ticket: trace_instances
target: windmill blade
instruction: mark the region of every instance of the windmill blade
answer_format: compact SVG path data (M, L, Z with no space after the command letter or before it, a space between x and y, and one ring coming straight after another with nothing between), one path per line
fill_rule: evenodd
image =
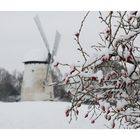
M34 18L34 20L36 24L41 36L43 41L44 41L46 48L48 51L48 60L49 58L48 62L49 60L48 64L46 76L46 83L47 81L50 67L51 56L49 47L47 39L44 31L41 23L38 15L37 14Z
M51 64L53 60L53 56L56 55L59 44L61 37L60 33L57 31L56 31L54 43L52 53L50 56L51 58L50 59L50 63L48 64L46 78L46 83L48 81L48 77L50 70Z
M41 23L38 15L37 14L34 18L34 20L36 24L42 38L48 51L49 54L50 52L49 45L44 31Z
M58 47L60 42L61 36L61 34L57 31L56 31L54 43L52 53L52 57L51 55L52 59L55 54L56 57Z

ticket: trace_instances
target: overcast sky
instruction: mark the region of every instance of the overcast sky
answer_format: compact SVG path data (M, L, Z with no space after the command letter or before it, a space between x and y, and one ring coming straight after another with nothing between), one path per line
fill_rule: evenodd
M5 68L11 72L16 69L20 71L24 71L24 65L22 62L25 55L29 50L43 48L45 47L41 37L40 36L39 32L33 19L33 17L37 14L39 15L49 43L50 47L51 48L52 48L54 40L56 28L61 34L61 40L57 54L59 60L60 62L73 64L72 63L80 58L80 54L76 52L77 46L74 40L74 35L78 30L80 26L80 24L86 12L56 12L58 11L52 12L47 12L49 11L45 12L0 12L0 67L4 67ZM91 12L85 23L82 34L81 38L84 48L88 51L91 45L96 43L97 41L98 33L101 29L101 25L99 24L98 17L98 13L96 12Z

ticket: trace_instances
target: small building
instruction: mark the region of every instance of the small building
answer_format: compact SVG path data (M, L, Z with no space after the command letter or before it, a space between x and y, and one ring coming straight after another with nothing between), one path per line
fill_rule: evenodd
M52 83L52 76L49 71L48 76L47 73L47 69L50 57L49 59L49 57L48 53L46 49L39 49L31 51L25 56L24 61L25 68L24 71L23 80L21 92L21 101L38 101L53 100L54 96L53 86L46 86L46 82ZM47 82L46 80L47 77Z

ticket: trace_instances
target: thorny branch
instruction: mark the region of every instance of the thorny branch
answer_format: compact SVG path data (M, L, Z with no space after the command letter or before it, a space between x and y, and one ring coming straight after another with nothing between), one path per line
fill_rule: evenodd
M87 61L86 54L87 56L89 55L85 52L84 51L82 46L80 42L80 37L83 26L86 19L90 12L91 11L88 11L82 21L79 29L78 33L75 34L76 39L75 37L75 39L79 47L79 49L77 50L81 51L82 54L85 60L85 63Z
M135 43L135 41L138 37L140 33L140 12L136 11L126 12L128 11L121 12L119 11L115 12L111 11L103 15L102 12L99 12L99 18L101 21L101 23L105 23L106 29L100 33L101 42L98 43L98 45L91 45L93 49L93 53L95 54L92 58L88 56L80 42L81 31L88 16L90 12L87 12L81 23L80 27L77 34L75 34L75 39L79 47L79 49L84 59L83 65L79 66L74 65L73 67L67 64L63 65L70 67L70 70L63 80L58 84L62 85L66 85L67 91L71 94L72 98L72 104L70 108L66 112L66 116L69 116L71 121L73 117L73 112L77 118L79 112L79 108L83 103L89 104L89 108L85 114L85 118L90 118L91 123L96 123L95 122L99 117L104 115L105 119L111 122L111 126L107 128L113 128L117 127L116 122L119 124L118 128L140 128L140 66L139 68L140 60L140 51L139 47Z

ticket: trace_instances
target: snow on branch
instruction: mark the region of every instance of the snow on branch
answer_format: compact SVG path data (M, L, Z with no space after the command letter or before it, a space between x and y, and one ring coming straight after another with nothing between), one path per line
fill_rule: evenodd
M126 12L128 11L121 12L119 11L115 12L111 11L104 14L101 12L99 12L99 19L101 20L101 24L104 24L105 28L99 35L101 39L99 45L92 45L93 56L89 56L87 52L84 50L80 41L81 32L89 13L88 11L81 23L80 29L76 35L75 33L75 39L78 45L80 51L84 59L83 64L79 66L73 65L71 66L67 64L67 66L70 66L70 70L65 77L61 83L65 84L67 88L67 91L71 94L72 98L72 103L71 107L67 109L66 114L67 118L69 115L72 121L73 115L78 116L79 112L78 110L82 103L85 103L89 105L85 118L89 118L93 124L101 115L104 115L107 120L110 121L110 127L115 129L116 123L120 123L119 128L140 128L140 65L140 51L139 47L136 47L136 40L139 36L140 32L140 12L136 11ZM96 114L96 110L100 110L100 114Z

